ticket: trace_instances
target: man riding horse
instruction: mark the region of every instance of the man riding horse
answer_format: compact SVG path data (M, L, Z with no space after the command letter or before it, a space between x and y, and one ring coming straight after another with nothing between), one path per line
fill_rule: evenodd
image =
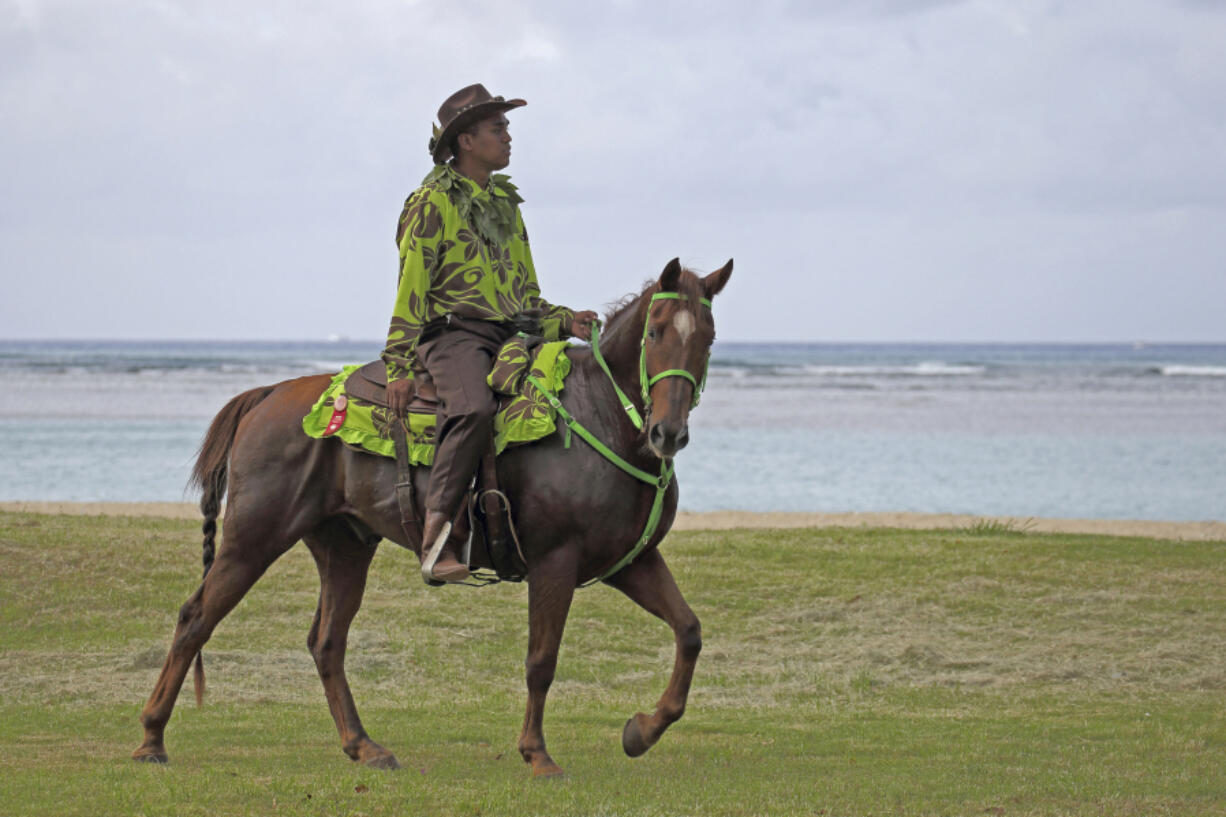
M505 113L527 102L492 95L479 83L457 91L440 106L429 149L436 166L405 202L397 232L400 261L399 281L383 359L387 366L388 400L392 416L404 417L413 394L412 370L425 370L433 378L441 403L436 429L436 452L426 499L422 544L423 577L438 582L459 582L469 577L469 567L457 559L448 542L452 519L457 515L466 488L490 442L497 402L485 379L500 345L528 322L549 340L575 336L588 341L596 313L552 305L541 298L515 186L499 171L509 164L511 138Z
M192 663L198 703L205 693L201 650L216 628L272 564L301 541L311 551L320 575L320 598L307 641L346 755L373 768L398 768L394 754L371 739L361 723L344 669L348 633L362 602L370 565L381 539L421 553L425 546L408 527L399 489L427 499L426 537L436 558L448 536L448 521L488 434L492 397L484 380L496 342L510 334L521 312L533 310L544 334L591 336L590 348L570 350L565 392L538 381L531 384L558 414L559 433L503 453L498 467L507 505L516 507L520 533L514 542L526 569L528 620L527 705L517 749L536 777L562 774L546 748L543 715L575 589L602 581L668 624L676 641L672 674L653 711L635 713L622 728L622 749L633 758L645 753L684 712L702 642L700 622L686 602L658 546L674 522L679 494L672 461L688 440L688 419L700 396L716 331L711 302L729 282L733 261L704 276L682 267L677 257L612 311L598 335L590 312L576 314L540 300L513 186L492 172L508 164L505 111L524 102L491 97L476 85L444 102L431 151L438 165L407 203L399 232L403 268L385 358L396 412L407 411L414 363L426 367L439 381L443 442L433 477L422 467L397 484L401 467L391 457L370 455L310 424L352 372L299 377L236 394L212 419L192 471L191 484L201 488L203 581L179 610L168 654L140 717L145 737L132 756L139 761L166 762L165 729ZM432 581L466 575L467 568L450 553L439 571L423 560L423 574ZM475 549L472 565L495 570L493 554ZM218 547L218 523L223 499L225 536Z

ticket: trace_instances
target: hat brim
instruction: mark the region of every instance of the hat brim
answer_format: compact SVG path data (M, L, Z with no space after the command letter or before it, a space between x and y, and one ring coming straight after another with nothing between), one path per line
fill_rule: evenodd
M451 159L453 155L448 145L453 137L464 130L472 124L495 114L526 105L526 101L522 99L512 99L510 100L492 100L475 105L454 118L443 130L437 138L434 149L432 154L435 164L441 164Z

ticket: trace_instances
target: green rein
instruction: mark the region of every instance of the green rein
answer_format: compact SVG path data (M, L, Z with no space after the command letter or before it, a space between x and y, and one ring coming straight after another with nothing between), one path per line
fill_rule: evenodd
M576 434L621 470L656 489L655 495L644 531L630 551L604 573L580 586L585 587L608 578L630 564L646 547L658 527L665 494L674 474L674 466L671 459L661 459L660 472L656 476L629 463L597 438L565 409L554 393L530 373L526 378L549 403L566 425L565 447L570 448L571 432ZM658 300L685 300L686 296L673 292L654 293L648 306L640 348L640 375L644 412L649 413L651 404L649 388L664 377L677 376L689 380L694 387L691 409L697 406L706 381L709 357L700 382L686 369L668 369L649 377L646 370L646 344L650 322L650 307ZM635 428L641 431L644 424L642 415L618 385L599 350L599 322L593 323L591 346L593 356L610 381L619 400ZM706 308L711 308L711 301L703 297L700 301Z

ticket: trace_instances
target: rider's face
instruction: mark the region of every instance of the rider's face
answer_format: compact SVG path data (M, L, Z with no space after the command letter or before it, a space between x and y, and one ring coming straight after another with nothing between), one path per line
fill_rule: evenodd
M468 153L470 158L488 170L499 170L506 167L510 160L510 147L511 137L508 130L509 124L504 114L498 114L475 124L469 131L460 135L459 142L461 149Z

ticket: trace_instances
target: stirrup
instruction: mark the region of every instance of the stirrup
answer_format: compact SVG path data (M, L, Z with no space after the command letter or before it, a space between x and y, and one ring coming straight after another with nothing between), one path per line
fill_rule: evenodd
M433 577L433 570L441 554L443 548L450 534L452 526L452 522L446 522L423 560L421 570L422 578L428 586L439 586L446 583Z

